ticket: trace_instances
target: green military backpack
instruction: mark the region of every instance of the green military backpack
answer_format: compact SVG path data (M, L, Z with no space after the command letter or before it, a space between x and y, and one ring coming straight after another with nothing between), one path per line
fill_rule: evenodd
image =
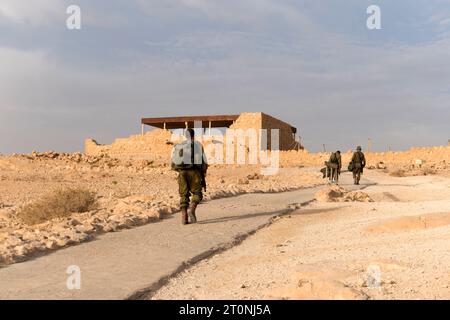
M353 172L355 168L353 161L351 161L348 166L348 170L349 172Z
M171 166L173 170L183 170L197 168L202 168L202 166L205 162L203 159L203 149L201 144L196 141L192 144L185 141L174 146L172 154L171 162Z

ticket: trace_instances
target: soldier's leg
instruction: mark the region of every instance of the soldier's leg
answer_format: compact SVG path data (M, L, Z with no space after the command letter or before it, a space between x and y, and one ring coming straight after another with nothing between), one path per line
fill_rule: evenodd
M191 222L195 223L197 222L196 213L196 208L198 204L202 201L203 197L202 191L201 176L200 172L198 170L194 170L189 172L189 181L190 191L193 195L191 205L189 211L189 216L191 220Z
M190 200L189 199L190 195L189 188L189 180L186 169L184 170L179 172L178 181L180 200L180 208L187 208L189 205Z
M187 209L189 205L189 199L190 195L189 188L189 183L186 171L181 171L179 172L178 181L180 200L180 206L182 217L182 224L187 224L188 220L188 214Z
M356 167L353 171L353 176L354 184L357 184L356 180L357 182L357 171Z
M355 180L355 184L358 185L359 183L361 172L361 168L356 168L355 170L355 174L354 178Z
M193 196L192 199L192 203L194 203L198 204L202 201L203 197L202 190L201 178L201 174L199 170L193 170L189 172L189 189Z

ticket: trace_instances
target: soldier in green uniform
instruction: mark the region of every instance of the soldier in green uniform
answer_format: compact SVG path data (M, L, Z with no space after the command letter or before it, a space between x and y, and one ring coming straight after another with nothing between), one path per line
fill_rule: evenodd
M341 153L338 149L338 151L332 153L329 160L329 167L331 170L332 174L330 177L331 182L335 182L338 183L339 177L341 170L342 166Z
M180 200L180 205L182 216L182 225L188 224L188 215L192 224L197 222L195 210L200 202L203 198L202 189L206 189L205 178L208 166L202 144L194 139L195 132L192 128L187 129L185 134L186 140L174 146L172 157L172 169L178 172L178 181Z
M362 148L358 145L357 150L357 151L353 154L351 162L352 162L353 172L354 183L355 185L359 185L361 175L366 164L366 161L364 153L362 152Z

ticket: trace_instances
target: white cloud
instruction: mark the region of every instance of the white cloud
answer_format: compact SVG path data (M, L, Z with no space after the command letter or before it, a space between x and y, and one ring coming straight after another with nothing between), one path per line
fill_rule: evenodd
M242 23L253 26L269 18L277 18L293 24L298 24L307 18L301 14L297 8L281 3L281 1L265 0L249 0L245 1L237 0L220 1L200 0L180 0L185 6L199 10L206 14L210 19L217 20L228 23Z
M0 19L5 19L14 23L35 26L50 25L55 19L60 20L64 20L66 17L66 8L62 3L62 1L56 0L34 0L30 1L20 0L2 0L0 3Z
M64 63L64 55L59 56L57 50L23 50L0 47L0 110L21 119L13 122L6 117L0 117L0 129L12 132L19 127L31 125L30 115L36 120L52 122L40 129L40 134L47 134L47 144L61 150L67 145L66 132L54 135L52 131L58 124L78 118L83 125L74 127L70 133L79 145L86 136L111 139L118 136L123 128L137 128L139 116L190 113L231 113L256 110L268 112L287 120L298 126L308 146L313 148L334 136L337 143L358 143L352 140L353 131L360 130L378 141L388 140L393 146L408 146L412 141L411 132L420 127L420 141L438 141L449 114L450 96L448 89L450 66L447 62L450 51L450 40L404 45L397 43L372 45L356 43L352 34L338 34L323 29L321 23L313 22L287 4L268 0L227 1L185 0L167 0L163 1L138 1L150 16L163 20L178 19L178 27L188 20L204 17L220 26L212 29L200 24L174 35L141 38L149 46L143 49L118 37L117 42L131 44L121 55L121 64L115 64L115 52L111 52L111 65L102 65L102 71L95 68L95 60L100 58L87 49L82 51L90 63L77 63L81 68ZM8 8L8 19L21 23L45 24L58 11L51 6L31 18L33 10L27 8L24 12L10 0L0 3L0 9ZM99 15L93 8L86 7L89 24L101 21L114 25L119 21L125 22L120 13ZM33 131L22 130L16 136L27 146L32 146ZM88 39L94 50L98 49L92 39ZM273 24L282 23L282 28L272 28ZM90 135L99 132L102 136ZM54 1L43 1L49 5Z

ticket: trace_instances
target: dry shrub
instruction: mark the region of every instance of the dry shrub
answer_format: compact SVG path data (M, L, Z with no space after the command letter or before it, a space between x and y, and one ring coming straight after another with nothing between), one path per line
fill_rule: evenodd
M393 171L389 173L390 176L395 177L406 177L406 172L404 170L400 169Z
M95 209L97 205L95 193L81 188L69 188L57 190L43 197L39 200L29 204L20 209L17 216L27 224L32 225L42 223L57 218L62 218L70 216L73 213L80 213L89 211Z

